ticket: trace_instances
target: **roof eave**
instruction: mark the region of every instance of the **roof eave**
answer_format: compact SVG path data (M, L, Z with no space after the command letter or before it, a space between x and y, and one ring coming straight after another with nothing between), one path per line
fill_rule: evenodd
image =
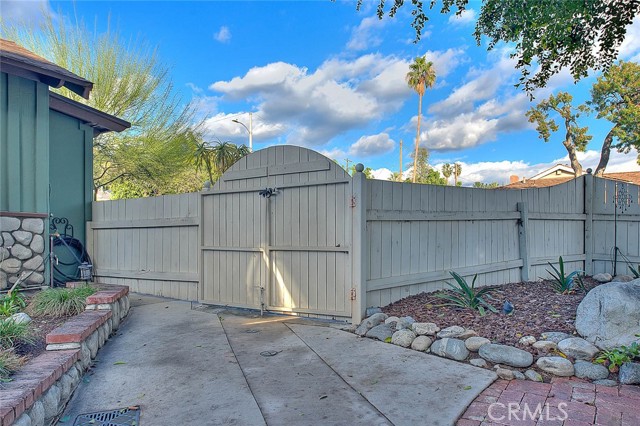
M94 131L94 136L111 131L120 132L131 127L130 123L117 117L65 97L56 93L49 92L49 107L54 110L79 119L91 126Z

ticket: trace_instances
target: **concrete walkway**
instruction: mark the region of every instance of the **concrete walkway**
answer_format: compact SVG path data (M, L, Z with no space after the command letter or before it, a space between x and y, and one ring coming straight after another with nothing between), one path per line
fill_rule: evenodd
M473 400L496 379L493 372L368 339L362 339L324 322L277 316L260 317L251 313L208 308L192 309L189 303L132 294L132 311L118 332L99 352L95 365L76 391L63 416L64 425L71 425L78 414L117 409L137 405L141 407L140 426L207 425L341 425L345 424L380 425L453 425Z

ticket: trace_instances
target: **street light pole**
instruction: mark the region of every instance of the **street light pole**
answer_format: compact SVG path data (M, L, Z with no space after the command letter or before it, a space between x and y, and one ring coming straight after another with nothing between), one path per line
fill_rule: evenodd
M243 123L236 119L233 119L232 121L243 126L247 131L249 135L249 151L252 152L253 150L253 141L252 120L252 112L249 112L249 127L248 127Z

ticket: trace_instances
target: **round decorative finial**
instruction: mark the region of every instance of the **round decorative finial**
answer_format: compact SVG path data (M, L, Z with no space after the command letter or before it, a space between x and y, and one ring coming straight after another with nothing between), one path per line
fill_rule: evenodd
M204 182L203 189L208 191L209 189L210 191L211 186L211 182L208 180Z
M589 168L586 170L587 174L591 175L592 174L592 170L593 169Z
M355 170L360 173L364 171L364 165L361 163L359 163L355 165Z

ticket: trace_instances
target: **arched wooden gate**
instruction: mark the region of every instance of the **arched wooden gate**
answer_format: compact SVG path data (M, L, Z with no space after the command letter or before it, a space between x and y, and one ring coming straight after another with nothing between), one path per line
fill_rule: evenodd
M201 254L201 301L208 303L260 309L261 305L267 310L334 317L351 317L351 209L352 179L339 165L318 153L304 148L289 146L276 146L252 153L235 164L218 180L211 190L202 193Z

